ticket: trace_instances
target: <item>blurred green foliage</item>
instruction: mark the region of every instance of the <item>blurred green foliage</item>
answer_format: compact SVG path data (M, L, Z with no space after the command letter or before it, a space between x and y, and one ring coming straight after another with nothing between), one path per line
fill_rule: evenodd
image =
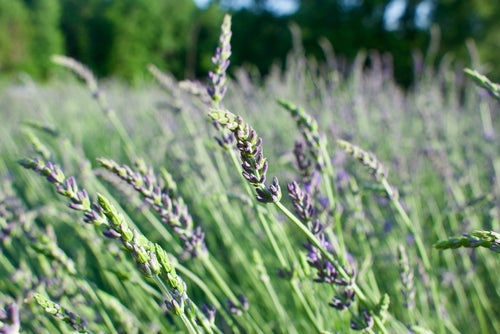
M299 7L295 13L279 16L268 11L266 5L270 1L252 0L247 8L232 9L234 20L233 65L254 64L261 74L267 74L272 64L283 62L292 47L291 24L295 23L301 28L301 41L306 53L325 61L324 45L320 46L319 40L329 41L336 53L345 57L346 71L360 50L375 50L389 54L397 80L404 85L410 84L421 67L419 62L437 66L446 54L460 65L469 64L475 68L482 64L493 63L500 47L500 20L496 19L500 11L500 2L483 0L473 1L448 0L444 1L424 0L368 0L358 1L336 0L298 0ZM86 64L99 76L117 76L133 81L145 75L145 66L151 62L180 78L191 78L203 75L210 69L210 59L217 42L218 26L228 1L213 0L205 9L198 8L192 0L177 1L171 0L0 0L0 74L7 75L24 71L36 78L46 79L53 68L49 63L50 54L62 53L77 59ZM404 3L402 12L391 27L387 27L387 11L396 2ZM480 69L494 80L499 80L500 71L486 66ZM466 46L466 39L475 40L478 53ZM426 24L419 23L423 17L421 9L427 6Z

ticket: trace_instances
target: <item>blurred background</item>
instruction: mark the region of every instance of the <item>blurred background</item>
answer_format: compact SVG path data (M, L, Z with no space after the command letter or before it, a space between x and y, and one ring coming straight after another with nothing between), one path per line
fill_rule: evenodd
M346 72L360 50L379 51L394 70L397 81L404 86L410 86L418 66L438 66L443 59L460 67L482 64L480 69L494 80L500 79L500 66L495 66L500 49L500 1L484 0L465 1L459 0L223 0L0 0L0 77L5 81L20 73L26 73L37 80L48 80L55 68L50 62L51 54L65 54L85 63L100 77L119 77L133 82L148 76L146 67L149 62L175 75L178 79L204 77L211 66L210 59L215 49L223 15L228 11L233 15L232 66L247 65L257 75L266 75L272 65L281 66L291 49L300 48L307 55L323 63L334 53L339 65Z

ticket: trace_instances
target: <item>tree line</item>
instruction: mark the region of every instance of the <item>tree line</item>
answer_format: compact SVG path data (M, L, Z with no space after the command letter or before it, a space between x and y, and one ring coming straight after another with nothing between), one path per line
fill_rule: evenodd
M214 0L206 8L200 9L190 0L0 0L0 74L7 75L23 71L38 79L49 78L53 67L49 60L51 54L66 54L86 64L100 77L115 76L135 81L145 75L145 68L148 63L153 63L180 78L202 76L210 69L210 60L217 42L220 23L225 12L224 1ZM500 49L500 2L487 0L466 1L456 0L300 0L298 10L291 15L279 16L266 9L265 0L254 0L251 6L233 10L233 52L232 61L233 65L252 64L264 75L273 63L283 61L292 47L291 22L300 27L302 44L306 53L324 61L324 41L329 41L336 53L350 62L361 49L375 49L392 55L396 77L404 84L411 84L414 52L426 53L431 42L431 27L439 33L438 48L433 49L432 57L425 58L429 65L437 65L445 54L465 63L470 62L465 40L473 39L478 47L478 57L484 64L494 64ZM387 10L393 1L404 1L404 10L393 27L387 27ZM426 15L426 24L419 23L423 15L418 11L425 5L431 9ZM493 79L499 78L500 69L484 67Z

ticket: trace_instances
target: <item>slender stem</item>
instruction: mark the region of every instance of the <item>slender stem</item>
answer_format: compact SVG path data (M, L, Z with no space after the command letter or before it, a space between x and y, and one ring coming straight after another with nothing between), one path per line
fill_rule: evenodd
M202 261L205 267L210 273L218 286L227 297L239 307L243 308L239 300L225 281L220 275L218 271L214 266L208 256L206 256L201 258L201 262ZM250 321L249 325L253 326L255 331L261 333L261 330L256 327L255 321Z
M350 280L351 278L343 268L339 264L328 251L324 249L316 238L302 223L298 218L294 215L280 202L276 202L274 203L281 212L300 229L313 244L322 254L335 268L344 279ZM371 300L369 300L359 286L353 281L352 283L352 287L358 299L367 306L371 309L373 309L375 303ZM382 322L378 317L374 315L373 317L378 328L384 333L386 332L384 324Z
M323 329L319 327L319 322L317 321L315 316L311 308L302 292L298 286L299 282L297 281L291 281L290 284L294 292L299 299L302 304L309 319L318 332L322 332L324 330Z
M396 210L401 217L403 221L406 226L414 236L417 248L422 258L422 261L426 270L430 269L431 265L424 245L420 236L415 229L414 225L398 199L394 196L394 192L391 186L388 182L386 178L382 178L381 183L389 197Z
M335 269L337 269L342 277L346 279L350 279L350 277L347 273L342 267L338 265L338 263L328 251L324 249L320 243L311 231L307 229L307 227L292 213L280 202L275 202L276 207L291 221L300 229L313 244L317 248L319 249L323 256L335 266ZM362 299L365 299L364 294Z
M326 168L326 172L323 172L324 179L326 183L325 186L327 195L330 205L334 211L335 232L338 242L340 251L339 254L341 263L345 265L345 259L344 255L345 251L345 243L343 233L343 227L341 224L337 210L335 210L334 184L331 179L334 178L334 172L333 167L331 163L330 157L327 151L326 144L322 144L320 147L321 153L325 162Z
M389 197L396 210L402 219L407 228L412 233L425 270L430 273L432 270L431 264L425 247L420 235L416 230L414 225L408 215L395 195L393 190L387 179L388 178L382 178L381 183ZM430 284L431 293L436 311L439 311L440 300L439 295L439 291L435 279L431 279ZM444 322L439 320L438 324L440 334L445 332Z
M96 305L104 305L103 299L96 293L96 287L91 286L87 281L83 281L87 286L87 290L91 296L91 297L94 301L98 300L100 304L96 303ZM117 333L116 329L115 329L112 321L109 317L105 310L101 310L100 314L103 318L104 323L106 323L106 325L111 332L112 330L112 333Z
M259 219L264 230L266 235L270 242L274 252L277 257L281 267L285 268L289 268L289 265L277 242L275 237L270 228L268 223L260 209L260 208L255 205L252 200L252 205L257 212ZM305 299L302 293L294 283L290 282L292 288L304 308L305 311L312 324L313 324L320 333L322 328L319 328L316 318L313 313L309 305ZM236 169L240 172L241 167L236 156L235 152L231 150L230 153L231 160ZM247 192L250 197L254 196L250 187L247 182L243 182L245 188Z
M185 267L176 262L175 267L183 276L187 278L195 284L202 290L213 305L219 312L231 328L232 330L237 332L234 323L230 317L224 309L222 305L217 298L212 292L208 286L204 282L204 281L197 276L192 272Z
M224 279L222 278L217 270L213 265L208 255L200 258L204 266L210 273L214 279L216 284L217 284L224 294L234 302L238 303L238 299L231 289L226 283Z
M152 277L155 282L162 292L163 297L164 297L167 302L171 302L173 299L168 289L158 275L153 275ZM184 312L178 315L184 324L189 334L196 334L201 333L192 323L185 313Z
M115 128L118 133L118 134L124 145L125 152L127 155L130 161L133 161L137 159L137 156L133 147L133 143L127 131L120 120L119 119L116 115L116 114L113 109L112 111L108 113L108 118Z

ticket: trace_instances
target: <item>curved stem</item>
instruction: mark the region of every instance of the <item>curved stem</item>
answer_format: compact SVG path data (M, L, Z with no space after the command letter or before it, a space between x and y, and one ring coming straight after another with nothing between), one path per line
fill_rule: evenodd
M320 243L312 233L312 232L307 229L297 217L293 214L280 202L276 202L274 203L281 212L301 230L305 235L322 254L335 268L344 279L350 280L351 278L344 269L333 257L326 249L324 249ZM374 309L375 305L375 301L369 300L365 294L357 284L353 280L352 287L358 299L370 309ZM385 328L382 322L378 317L374 315L374 319L377 326L382 332L386 332Z

